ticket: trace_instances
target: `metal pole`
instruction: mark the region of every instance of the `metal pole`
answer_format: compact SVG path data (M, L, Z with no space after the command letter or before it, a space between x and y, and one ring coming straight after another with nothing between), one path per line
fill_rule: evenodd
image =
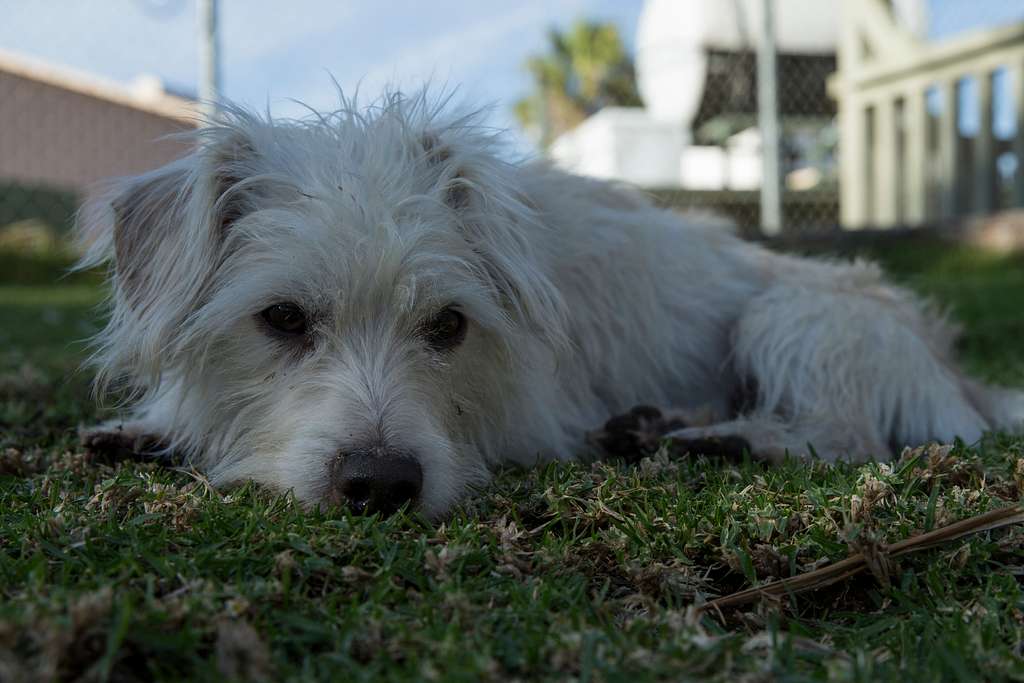
M763 172L760 197L762 230L767 235L775 235L782 232L780 144L781 133L779 121L778 104L774 0L762 0L762 28L757 54L757 69L759 125L761 131Z
M1017 163L1015 174L1013 207L1024 207L1024 56L1017 58L1015 73L1014 95L1016 118L1016 132L1012 144Z
M216 117L220 95L220 70L218 32L217 28L218 0L198 0L199 48L199 97L203 113L209 120Z

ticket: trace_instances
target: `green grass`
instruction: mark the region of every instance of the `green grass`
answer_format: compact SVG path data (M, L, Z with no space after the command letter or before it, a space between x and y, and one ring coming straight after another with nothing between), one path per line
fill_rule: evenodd
M0 271L0 680L221 680L226 677L272 680L749 680L951 681L1024 679L1024 529L1008 528L900 559L888 588L869 574L780 601L699 617L693 604L843 558L852 544L895 540L1019 500L1024 489L1024 440L994 436L974 449L959 445L948 454L923 454L889 465L726 464L662 452L634 467L610 463L507 472L438 527L404 514L385 520L302 510L293 500L251 487L213 492L198 474L145 464L92 462L76 446L75 428L97 418L85 373L75 372L85 352L78 341L95 329L100 286L89 274L52 284L59 263L38 262L28 270L11 264ZM878 255L904 283L943 301L967 327L961 349L970 368L989 379L1024 384L1024 262L922 243Z

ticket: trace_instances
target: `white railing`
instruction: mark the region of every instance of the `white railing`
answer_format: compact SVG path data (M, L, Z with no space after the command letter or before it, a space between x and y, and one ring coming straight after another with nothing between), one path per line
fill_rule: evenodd
M839 71L828 84L839 105L840 145L840 212L844 228L881 227L948 222L964 215L989 213L1005 206L1024 206L1024 23L934 43L920 42L895 22L883 0L845 0L843 37L839 48ZM1002 102L1001 107L1013 107L1017 131L1010 142L997 141L993 131L993 78L996 71L1007 70L1012 87L1012 103ZM1016 157L1017 165L1008 199L1001 198L996 159L1004 146ZM978 127L974 136L964 137L960 128L961 101L978 107ZM960 88L973 78L975 96L961 99Z

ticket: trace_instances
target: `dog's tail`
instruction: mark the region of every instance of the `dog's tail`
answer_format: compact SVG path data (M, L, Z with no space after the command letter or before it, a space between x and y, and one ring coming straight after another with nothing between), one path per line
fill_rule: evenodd
M1017 433L1024 434L1024 391L1018 390L1003 390L1003 403L1005 411L1004 425L1004 429Z
M1024 390L1009 388L985 386L972 383L967 392L973 403L988 420L993 430L1020 434L1024 434Z

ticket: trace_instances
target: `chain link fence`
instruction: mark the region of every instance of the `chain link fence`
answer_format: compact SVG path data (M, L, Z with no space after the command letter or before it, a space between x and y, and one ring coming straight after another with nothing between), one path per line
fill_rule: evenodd
M734 50L709 49L706 59L707 73L701 100L689 132L693 144L684 151L684 165L694 157L692 176L697 180L718 174L720 187L656 190L656 195L668 205L685 210L707 210L730 219L746 237L761 236L760 188L762 177L761 139L758 129L757 57L752 49ZM777 54L778 92L778 114L780 125L780 172L782 184L782 223L786 230L804 233L833 230L838 223L838 186L836 102L827 93L826 83L837 67L835 54L798 54L781 52ZM715 174L717 164L722 170Z
M1024 112L1024 5L1016 0L846 0L845 13L838 13L842 2L821 2L821 11L836 11L836 46L830 51L801 50L800 17L784 16L788 0L774 0L777 26L782 22L777 35L777 110L780 126L783 237L795 239L830 236L842 228L911 228L938 225L940 215L959 222L1024 205L1020 190L1024 168L1021 157ZM709 211L734 221L740 233L752 238L763 237L760 200L762 172L757 66L755 17L762 2L730 3L739 27L729 50L719 45L704 47L704 75L699 102L686 134L690 140L683 151L681 188L655 188L654 193L665 205L685 210ZM870 139L851 140L843 131L853 123L840 112L845 77L839 67L867 68L879 80L891 79L911 69L907 64L938 62L940 52L956 62L960 44L993 63L985 70L953 78L948 66L936 69L936 78L954 79L955 97L950 124L956 131L953 167L942 168L943 144L939 139L943 104L935 87L920 90L927 114L913 121L908 97L896 98L892 110L869 109ZM907 208L913 201L914 163L928 185L921 190L926 207L916 214ZM979 202L976 177L987 172L994 176L994 202ZM909 142L918 125L926 132L928 149L914 158ZM907 45L885 45L891 35L874 35L879 16L892 25L895 40L906 40ZM855 183L871 186L861 195L844 192L843 185ZM982 78L991 80L986 96L979 89ZM979 143L979 135L991 135L991 148ZM1004 50L1010 61L997 59L996 50ZM863 163L852 172L850 161L862 158ZM856 210L840 211L841 203L858 206ZM848 99L850 112L864 103ZM943 202L955 207L942 215ZM897 208L882 206L887 199ZM886 125L894 132L885 138Z

